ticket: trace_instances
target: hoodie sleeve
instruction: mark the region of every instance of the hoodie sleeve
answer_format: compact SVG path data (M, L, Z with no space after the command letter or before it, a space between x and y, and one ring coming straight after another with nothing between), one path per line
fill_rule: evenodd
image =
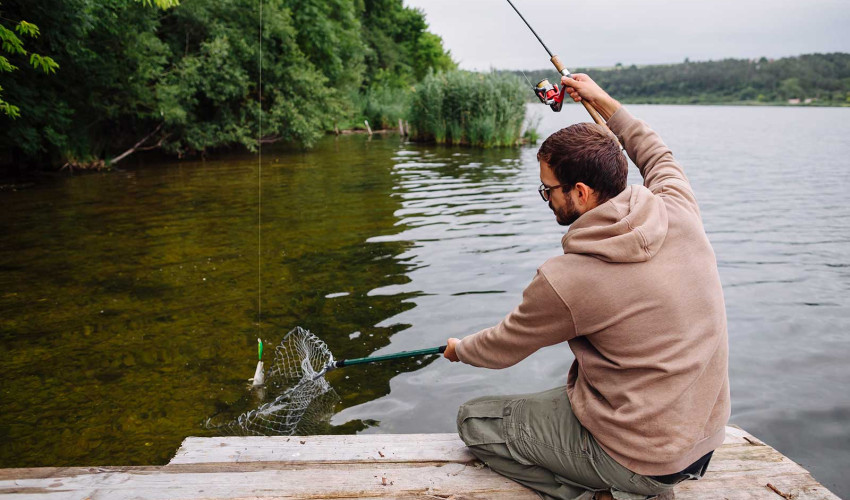
M570 309L554 289L542 271L538 270L536 276L524 291L522 302L496 326L482 330L461 340L456 347L458 358L465 363L475 366L498 369L512 366L543 347L569 340L577 335Z
M653 194L672 197L687 209L699 214L697 202L690 184L682 168L674 158L671 151L662 140L659 135L644 122L634 117L625 107L621 107L607 122L609 128L625 146L626 151L629 157L637 166L644 179L644 184Z

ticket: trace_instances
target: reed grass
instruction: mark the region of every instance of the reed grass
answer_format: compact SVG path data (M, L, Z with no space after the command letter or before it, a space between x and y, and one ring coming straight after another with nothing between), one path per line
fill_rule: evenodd
M371 126L375 129L397 128L398 119L407 119L410 102L411 91L407 88L392 88L379 87L368 89L354 100L354 104L362 117L357 120L359 124L364 119L368 120Z
M526 95L528 91L520 78L513 75L476 73L467 71L457 70L443 73L430 73L415 88L411 99L410 118L413 139L419 141L483 147L513 146L522 143L522 127L525 115Z

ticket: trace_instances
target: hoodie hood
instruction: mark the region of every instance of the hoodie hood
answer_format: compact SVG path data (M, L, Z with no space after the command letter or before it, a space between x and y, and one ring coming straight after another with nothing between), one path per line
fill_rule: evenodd
M565 253L586 254L607 262L631 263L648 261L659 251L666 237L668 229L668 217L666 207L662 200L650 192L646 187L639 185L631 185L615 197L580 216L571 226L561 242Z

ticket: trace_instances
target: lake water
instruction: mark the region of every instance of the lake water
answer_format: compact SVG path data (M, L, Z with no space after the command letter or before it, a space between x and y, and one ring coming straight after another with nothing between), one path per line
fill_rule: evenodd
M546 259L560 253L563 230L535 191L539 182L535 147L490 151L408 144L391 135L329 137L310 153L281 147L264 149L262 175L262 246L258 253L258 165L256 155L221 157L208 161L124 166L121 172L47 178L25 189L0 192L0 466L165 464L186 436L216 434L203 426L208 417L236 415L261 403L245 386L256 365L258 287L263 305L259 334L271 344L297 324L319 335L339 359L435 346L495 324L519 302L523 288ZM850 362L850 201L850 109L741 107L629 106L661 134L685 168L699 200L707 232L716 252L727 305L733 409L731 420L800 463L839 496L850 496ZM332 419L315 427L321 433L453 432L457 405L477 395L539 391L565 383L572 356L566 344L544 349L508 370L491 371L433 358L345 368L327 375L339 396ZM531 107L543 136L587 117L582 107L571 105L558 115L539 105ZM633 166L629 182L641 182Z

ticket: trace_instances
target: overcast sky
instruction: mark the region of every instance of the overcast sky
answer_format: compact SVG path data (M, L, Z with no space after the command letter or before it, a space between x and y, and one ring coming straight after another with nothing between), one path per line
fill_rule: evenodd
M611 66L619 62L626 65L682 62L686 57L693 61L729 58L774 58L817 52L850 52L850 0L803 0L793 1L759 0L548 0L513 0L515 4L553 52L559 55L568 68L595 66ZM420 8L425 12L431 31L441 36L446 46L463 69L527 69L548 67L548 55L505 0L404 0L406 5Z

